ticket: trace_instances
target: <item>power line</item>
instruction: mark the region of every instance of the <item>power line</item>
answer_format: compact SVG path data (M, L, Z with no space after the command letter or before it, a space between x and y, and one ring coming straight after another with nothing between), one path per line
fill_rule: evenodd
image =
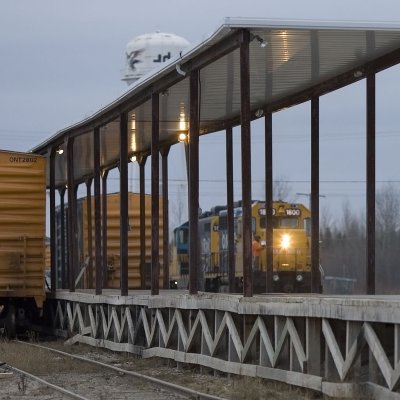
M367 180L320 180L319 183L326 184L355 184L353 183L362 184L366 184ZM304 184L311 183L311 180L285 180L277 179L272 182L289 183L300 183ZM225 183L227 179L199 179L199 183ZM184 178L181 179L177 178L168 179L169 183L186 184L187 180ZM394 183L399 184L400 180L376 180L375 183L388 183L386 184ZM252 183L265 183L265 180L261 179L252 179ZM108 180L120 181L118 177L108 177ZM129 179L135 182L139 182L138 178ZM146 178L144 182L151 182L151 178ZM234 183L241 183L241 180L233 180Z

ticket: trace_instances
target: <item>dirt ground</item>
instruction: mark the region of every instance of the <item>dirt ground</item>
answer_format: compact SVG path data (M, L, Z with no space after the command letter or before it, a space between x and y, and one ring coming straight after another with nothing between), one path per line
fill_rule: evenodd
M83 356L160 379L227 399L238 400L266 399L271 400L305 400L326 398L320 394L284 384L255 378L232 376L228 376L185 365L179 365L175 362L162 359L140 359L133 355L125 353L117 353L80 344L65 346L61 341L51 341L40 344ZM110 377L103 371L99 374L99 367L86 363L80 363L79 371L77 371L76 360L49 352L8 341L3 339L0 343L0 360L16 367L41 376L45 379L53 377L59 380L69 380L69 376L77 372L91 387L101 390L102 385L109 388L112 383ZM53 391L36 383L14 374L0 379L0 399L11 400L24 398L57 399L63 399L62 395L56 396ZM29 392L25 389L29 382ZM109 374L114 377L116 372Z

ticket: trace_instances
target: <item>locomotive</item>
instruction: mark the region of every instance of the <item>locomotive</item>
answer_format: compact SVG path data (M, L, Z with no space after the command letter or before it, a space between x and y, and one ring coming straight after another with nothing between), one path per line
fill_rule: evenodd
M303 204L280 201L274 201L272 206L273 236L273 274L272 279L274 292L309 292L311 287L310 227L311 223L311 213ZM227 211L226 206L217 206L199 216L200 266L202 273L204 291L222 292L227 290L228 280L228 248ZM187 288L189 271L188 243L189 235L189 226L187 221L174 230L174 241L172 257L172 264L170 268L170 288ZM243 279L243 263L242 250L243 246L242 225L242 212L241 203L237 202L234 208L235 279L235 291L241 292ZM252 235L260 237L261 244L265 249L266 241L266 226L265 203L258 201L253 201L251 206L252 212ZM253 272L255 277L254 281L255 287L259 291L265 290L266 274L266 249L259 256L258 270Z

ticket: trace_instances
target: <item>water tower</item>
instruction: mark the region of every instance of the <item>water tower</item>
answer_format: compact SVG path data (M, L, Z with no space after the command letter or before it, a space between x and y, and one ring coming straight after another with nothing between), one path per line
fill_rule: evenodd
M179 56L180 52L190 45L187 40L179 36L169 33L155 32L153 33L143 34L136 37L127 44L126 49L126 66L121 80L126 81L128 86L152 70L158 67L163 63L167 62L174 57Z

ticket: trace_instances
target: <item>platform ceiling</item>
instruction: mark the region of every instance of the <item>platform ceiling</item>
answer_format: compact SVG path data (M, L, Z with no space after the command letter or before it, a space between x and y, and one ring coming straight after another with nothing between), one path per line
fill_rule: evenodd
M250 87L252 117L257 118L262 110L275 111L308 100L311 96L323 94L364 78L367 73L378 71L400 62L400 25L386 24L357 24L309 21L283 21L259 19L227 19L210 37L167 64L138 81L125 93L115 101L79 123L63 129L31 151L50 157L51 148L66 148L66 140L71 136L75 136L74 153L74 171L76 180L81 181L93 175L93 127L100 127L101 141L101 166L106 169L117 164L119 160L119 116L122 111L129 111L129 155L150 153L151 142L151 108L150 97L153 92L160 92L160 144L176 144L179 131L187 131L189 124L189 74L192 69L200 68L200 122L201 134L211 133L240 123L239 45L243 28L249 30L251 35L250 54ZM66 185L66 151L56 157L56 186Z

